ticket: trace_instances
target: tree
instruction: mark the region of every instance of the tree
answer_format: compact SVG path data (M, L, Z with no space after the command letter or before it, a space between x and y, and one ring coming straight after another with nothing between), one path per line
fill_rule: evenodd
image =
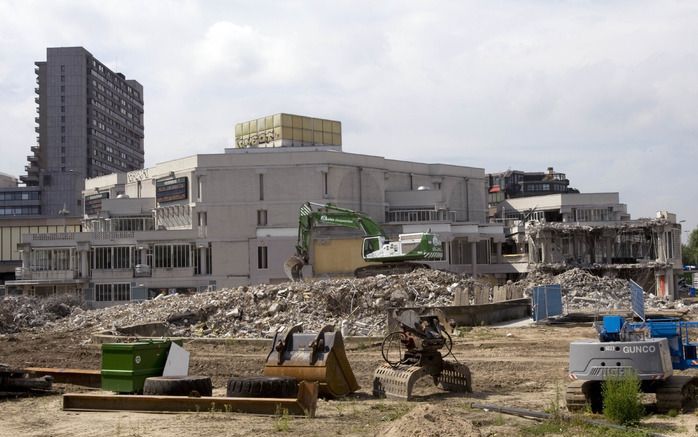
M682 245L682 261L684 265L698 265L698 227L691 232L687 245Z

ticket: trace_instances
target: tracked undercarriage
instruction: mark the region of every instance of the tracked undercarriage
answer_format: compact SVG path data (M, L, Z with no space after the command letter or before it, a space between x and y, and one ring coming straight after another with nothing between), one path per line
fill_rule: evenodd
M692 406L698 391L698 377L675 375L664 380L652 381L642 381L641 386L642 391L646 393L656 393L656 410L660 413L665 413L673 410L678 412ZM588 409L596 413L603 412L602 381L588 381L576 380L567 386L565 399L568 410L572 412L581 412Z

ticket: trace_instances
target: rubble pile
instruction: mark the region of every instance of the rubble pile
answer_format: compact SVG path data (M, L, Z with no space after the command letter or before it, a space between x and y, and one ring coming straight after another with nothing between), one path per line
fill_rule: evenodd
M527 277L516 284L524 288L524 294L529 297L533 288L540 285L561 284L563 304L567 311L578 311L602 309L608 310L613 309L630 309L630 289L628 280L603 277L599 277L578 268L574 268L557 275L538 271L530 273Z
M42 327L50 323L66 317L73 313L76 309L80 309L81 303L77 297L69 295L59 295L46 298L37 298L25 296L9 296L0 301L0 334L14 333L31 328Z
M151 322L167 322L172 336L219 337L272 337L275 332L302 322L307 331L318 330L330 323L341 329L345 335L383 335L386 321L386 310L391 307L414 306L445 306L453 304L454 294L460 290L488 289L493 300L491 285L461 275L435 270L419 270L409 274L363 278L344 278L248 286L191 294L160 295L151 300L92 310L81 308L75 298L60 297L41 299L19 296L5 298L0 304L0 335L24 330L64 332L86 329L93 331L107 330L117 334L122 327ZM564 303L567 312L626 309L630 306L629 281L595 276L581 269L572 269L555 276L548 273L534 272L512 286L522 288L526 297L530 296L532 287L548 284L561 284ZM648 308L677 308L683 304L660 302L650 293L646 299Z
M419 305L439 306L452 304L454 290L484 285L463 276L436 270L420 270L409 274L388 276L380 275L368 278L347 278L276 284L263 284L185 295L162 295L147 301L94 310L74 309L66 319L45 322L40 329L56 331L68 331L81 329L118 331L119 327L148 322L168 322L172 336L251 337L270 337L279 329L284 329L302 322L306 331L318 330L327 324L333 324L349 335L383 335L386 321L386 308Z

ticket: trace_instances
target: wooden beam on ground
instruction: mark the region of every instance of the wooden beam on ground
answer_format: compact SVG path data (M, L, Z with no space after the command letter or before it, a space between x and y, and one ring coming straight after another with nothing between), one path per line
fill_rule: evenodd
M285 410L290 415L314 417L317 405L318 387L317 382L308 382L304 381L299 384L299 390L297 398L249 398L203 397L159 396L141 395L108 395L86 394L63 394L63 410L92 411L140 411L163 412L203 412L208 411L249 413L271 415L282 414Z
M51 368L29 367L22 369L22 371L41 376L45 376L47 375L53 377L53 381L57 383L65 383L89 387L101 388L101 370L81 369L59 368Z

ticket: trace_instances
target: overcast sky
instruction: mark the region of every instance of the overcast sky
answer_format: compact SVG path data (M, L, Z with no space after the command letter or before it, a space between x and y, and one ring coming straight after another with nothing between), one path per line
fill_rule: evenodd
M45 60L47 46L83 46L98 59L144 85L146 165L197 153L218 153L233 145L234 123L282 111L342 121L344 151L422 162L440 162L484 168L488 173L510 169L541 172L549 166L567 174L573 186L584 192L618 192L634 218L653 216L660 208L676 212L687 230L698 226L698 2L692 1L392 1L52 1L0 1L0 172L21 175L31 145L35 143L34 61Z

